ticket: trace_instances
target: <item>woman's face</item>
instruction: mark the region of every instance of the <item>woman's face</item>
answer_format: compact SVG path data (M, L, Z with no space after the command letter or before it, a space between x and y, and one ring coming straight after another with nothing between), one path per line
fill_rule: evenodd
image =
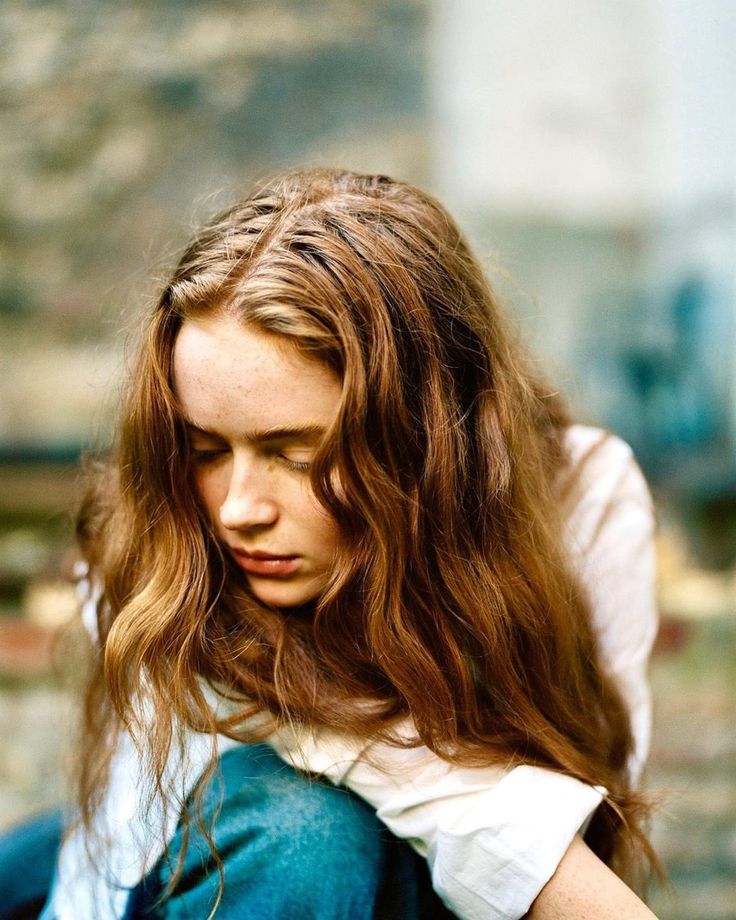
M212 316L185 321L177 337L174 354L174 385L188 424L192 465L198 494L226 551L242 570L253 594L261 601L279 607L293 607L315 599L322 592L332 572L339 536L336 524L317 501L310 486L309 467L321 439L337 414L341 391L339 380L327 367L302 355L290 342L247 327L232 317Z

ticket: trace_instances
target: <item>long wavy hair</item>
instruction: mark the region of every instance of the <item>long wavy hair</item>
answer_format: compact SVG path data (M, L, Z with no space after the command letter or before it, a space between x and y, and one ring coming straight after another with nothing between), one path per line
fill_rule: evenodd
M215 218L190 244L150 315L126 397L116 449L87 496L78 521L81 547L104 596L98 607L99 647L89 688L80 794L84 819L90 823L105 784L115 734L123 724L145 740L153 781L162 784L178 725L251 742L286 721L400 743L393 730L409 718L417 730L414 740L452 762L477 765L530 763L557 770L610 791L586 831L586 841L601 858L629 879L634 850L648 848L641 828L642 806L626 775L633 741L627 710L600 660L585 596L569 568L562 546L562 511L557 487L566 462L561 439L569 420L559 398L538 376L505 321L495 295L454 221L435 199L407 183L347 172L318 170L281 175ZM338 373L342 388L339 412L310 470L313 492L339 525L343 545L327 588L310 610L297 615L260 604L221 552L192 486L186 432L172 384L172 355L178 331L187 319L210 313L239 317L243 324L285 338ZM232 699L228 717L217 717L203 688L207 682ZM152 724L135 715L142 682L156 716ZM266 714L255 729L249 715Z

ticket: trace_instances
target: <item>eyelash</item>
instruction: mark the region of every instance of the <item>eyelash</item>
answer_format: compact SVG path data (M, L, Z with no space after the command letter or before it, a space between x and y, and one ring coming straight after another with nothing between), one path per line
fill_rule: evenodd
M200 450L194 449L191 450L191 457L195 463L207 463L215 460L228 452L225 447L220 449L204 449ZM312 464L306 461L294 461L283 455L278 455L278 459L289 469L295 472L307 472Z
M303 461L294 461L282 455L279 455L279 459L283 462L286 467L291 470L297 472L304 472L308 471L311 465L309 462Z
M190 451L190 455L193 461L197 463L204 463L212 461L226 453L226 449L196 449L192 448Z

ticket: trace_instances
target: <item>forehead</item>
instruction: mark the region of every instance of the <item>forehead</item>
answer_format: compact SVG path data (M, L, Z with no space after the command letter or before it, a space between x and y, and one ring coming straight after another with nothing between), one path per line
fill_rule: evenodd
M243 324L234 318L224 315L184 321L175 341L173 368L174 389L189 420L199 427L219 430L230 435L239 431L308 422L328 426L334 419L339 404L341 389L338 379L325 365L306 357L287 338L270 335Z

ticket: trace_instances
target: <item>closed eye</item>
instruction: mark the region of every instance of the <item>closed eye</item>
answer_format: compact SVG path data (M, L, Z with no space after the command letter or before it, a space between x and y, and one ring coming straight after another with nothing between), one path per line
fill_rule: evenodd
M203 448L199 449L193 448L190 449L190 457L194 463L205 463L210 462L229 453L229 449L225 447L218 448Z
M298 461L294 460L283 454L279 454L279 460L289 469L299 472L307 472L312 464L308 461Z

